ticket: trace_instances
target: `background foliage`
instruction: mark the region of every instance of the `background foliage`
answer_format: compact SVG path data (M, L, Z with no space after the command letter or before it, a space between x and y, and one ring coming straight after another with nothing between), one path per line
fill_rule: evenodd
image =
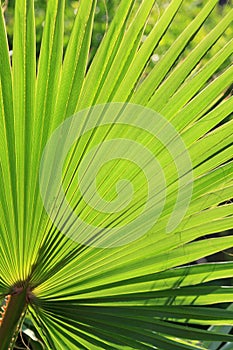
M174 20L168 33L163 37L159 46L155 51L154 56L151 60L151 66L153 66L167 50L178 36L185 28L189 23L199 12L204 7L204 0L186 0ZM98 0L97 3L92 41L92 55L93 55L102 39L106 30L106 28L111 21L120 1L118 0ZM232 5L231 0L225 1L219 1L219 6L214 9L214 13L206 22L202 27L200 31L183 54L184 56L217 24ZM68 41L79 5L79 1L66 0L65 15L65 34L64 45L66 49ZM47 0L35 0L36 29L37 37L37 53L39 53L43 29ZM145 35L149 33L164 11L170 2L166 0L157 0L148 21ZM9 0L5 14L8 35L10 47L12 48L13 38L13 15L15 0ZM232 27L228 28L220 39L217 45L208 54L203 62L208 59L222 47L232 36ZM227 66L232 57L224 63Z

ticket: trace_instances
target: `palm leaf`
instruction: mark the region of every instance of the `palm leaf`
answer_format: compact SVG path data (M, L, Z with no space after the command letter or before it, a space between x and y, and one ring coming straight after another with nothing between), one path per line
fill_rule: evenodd
M81 1L65 55L63 51L64 1L48 1L43 36L38 64L36 58L34 2L30 0L16 0L14 34L13 61L11 66L3 14L0 19L0 151L1 200L0 211L0 294L12 296L0 329L0 339L3 349L13 348L17 331L26 310L47 349L213 349L226 342L222 349L228 349L233 342L233 336L228 334L233 322L232 309L225 309L225 303L233 303L233 288L220 285L217 280L233 278L233 262L209 263L193 265L194 261L233 247L233 238L231 233L214 237L208 235L230 230L233 224L232 189L232 124L233 98L224 94L232 83L232 66L225 67L232 53L232 40L228 42L208 60L202 63L202 59L218 42L232 22L233 10L229 11L216 26L192 49L185 51L215 9L217 0L210 0L176 40L150 72L146 73L149 59L167 33L182 4L181 0L172 0L144 42L142 38L154 1L122 1L94 57L89 59L96 1ZM143 216L150 193L147 186L151 183L157 190ZM134 185L132 198L132 188L125 181L116 190L115 186L121 179L128 179ZM164 175L159 178L153 174L162 171ZM150 163L152 156L160 165ZM100 196L95 195L95 183ZM149 158L142 152L149 150ZM66 203L63 192L72 210Z

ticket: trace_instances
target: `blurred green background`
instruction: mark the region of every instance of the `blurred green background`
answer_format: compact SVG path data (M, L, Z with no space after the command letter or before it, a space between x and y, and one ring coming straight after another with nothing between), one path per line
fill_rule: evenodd
M174 21L167 33L161 41L159 46L155 51L151 59L150 65L153 66L174 41L180 32L181 33L189 23L199 12L208 1L209 0L185 0ZM120 0L97 0L97 6L95 16L95 22L92 40L92 47L90 56L92 58L105 32L108 25L117 9ZM224 13L228 11L231 7L231 0L219 0L219 3L206 23L194 39L189 45L188 50L192 49L200 40L203 37L220 21ZM79 4L80 1L66 0L65 25L64 48L66 48L72 28L75 16L78 10ZM37 35L37 54L39 54L40 45L43 31L47 0L35 0L36 25ZM156 23L168 5L170 1L166 0L156 0L153 10L148 20L147 26L145 30L145 34L142 40L145 40L147 35ZM13 18L13 13L15 0L5 0L5 16L10 47L12 49L13 27L14 23ZM211 55L219 50L232 36L233 32L232 28L228 28L228 29L215 46L210 50L205 59L208 59ZM140 4L141 0L137 0L134 11L136 11L138 5ZM187 51L182 54L187 55Z

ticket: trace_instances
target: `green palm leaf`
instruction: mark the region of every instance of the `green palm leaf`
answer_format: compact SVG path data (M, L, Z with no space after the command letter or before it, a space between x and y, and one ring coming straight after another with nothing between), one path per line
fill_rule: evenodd
M224 303L233 303L233 286L220 286L219 280L233 278L233 262L193 264L196 260L233 247L233 238L230 233L233 223L232 188L232 124L233 98L225 94L232 82L233 68L230 64L233 46L231 39L207 61L201 61L215 46L232 23L233 10L229 10L219 23L191 50L190 44L215 9L218 0L209 0L196 17L178 37L161 59L147 74L148 61L166 34L182 4L181 0L172 0L145 40L141 41L147 21L154 4L154 0L134 1L122 0L116 13L94 57L89 56L97 1L81 0L66 52L63 52L64 12L64 0L48 1L43 35L38 62L36 56L34 0L16 0L14 29L13 60L11 65L3 13L0 18L0 174L1 178L0 199L0 292L2 299L7 295L11 296L0 329L0 350L13 349L16 336L26 314L30 318L46 349L216 349L224 343L222 349L231 349L233 337L229 332L233 324L233 312ZM210 236L228 230L229 234Z

